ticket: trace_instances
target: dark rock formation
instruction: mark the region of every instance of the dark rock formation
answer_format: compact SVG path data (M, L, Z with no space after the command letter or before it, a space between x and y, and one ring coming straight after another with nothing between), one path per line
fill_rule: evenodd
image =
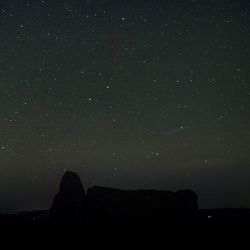
M178 227L195 221L198 213L197 197L193 191L188 190L184 190L176 192L167 191L145 190L122 190L95 186L88 189L87 196L85 194L84 188L77 174L73 172L66 172L63 176L58 194L55 197L52 205L50 209L50 222L57 224L67 224L71 223L78 224L85 223L88 219L89 225L94 225L99 228L109 226L119 227L132 226L139 226L151 228L155 225L170 225Z
M86 214L86 197L84 188L78 175L73 172L67 171L63 176L61 182L59 190L55 197L52 205L49 212L50 218L51 223L61 224L76 223L81 223L85 222Z
M193 221L198 212L197 197L193 191L188 190L184 190L176 192L149 190L132 190L130 191L107 188L95 186L89 189L87 194L89 207L89 214L90 220L94 221L99 220L100 221L105 220L113 224L118 224L129 223L146 226L151 226L155 224L167 224L178 225L179 223L188 222L189 219Z

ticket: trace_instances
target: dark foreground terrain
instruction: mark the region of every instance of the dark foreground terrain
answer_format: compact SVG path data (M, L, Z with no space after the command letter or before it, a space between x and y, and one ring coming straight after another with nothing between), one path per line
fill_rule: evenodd
M233 246L240 250L243 245L248 248L250 241L250 209L199 209L196 194L190 190L182 190L177 192L150 190L121 190L95 186L85 191L79 177L74 172L66 172L62 179L59 191L56 195L50 209L43 211L31 211L0 215L0 241L5 250L14 246L17 249L64 249L154 249L168 249L180 247L218 247Z
M151 249L169 249L169 246L206 246L211 245L215 247L219 244L227 246L231 244L238 246L250 243L250 209L210 209L208 210L199 210L200 219L194 223L179 225L178 227L170 225L164 225L160 224L149 227L141 227L138 225L99 225L90 224L78 225L74 224L62 225L51 225L49 221L48 211L43 211L25 212L14 214L0 216L0 226L1 242L9 245L17 247L21 246L27 249L36 249L41 248L46 249L52 247L59 249L63 247L67 249L107 249L139 249L143 249L148 247Z

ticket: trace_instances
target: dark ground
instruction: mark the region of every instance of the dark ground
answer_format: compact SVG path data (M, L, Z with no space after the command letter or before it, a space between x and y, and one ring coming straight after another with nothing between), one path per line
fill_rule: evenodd
M48 211L19 212L19 213L0 216L0 223L1 241L2 245L7 243L8 248L15 246L15 249L63 249L143 249L147 248L152 249L170 249L170 246L179 247L198 247L201 249L208 246L213 247L236 246L239 250L241 245L246 244L244 248L248 248L250 241L250 209L209 209L205 210L199 210L199 219L195 221L176 225L163 225L157 224L148 226L134 225L107 225L99 223L98 225L87 223L84 225L51 225L48 221Z

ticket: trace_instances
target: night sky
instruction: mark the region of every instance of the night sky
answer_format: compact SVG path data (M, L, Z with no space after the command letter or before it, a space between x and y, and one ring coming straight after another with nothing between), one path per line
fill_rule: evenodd
M250 207L250 0L242 0L84 0L59 1L39 0L1 0L0 5L0 197L0 211L27 209L42 209L49 208L63 172L69 169L78 172L86 189L94 184L128 189L147 188L174 190L191 188L199 195L199 207Z

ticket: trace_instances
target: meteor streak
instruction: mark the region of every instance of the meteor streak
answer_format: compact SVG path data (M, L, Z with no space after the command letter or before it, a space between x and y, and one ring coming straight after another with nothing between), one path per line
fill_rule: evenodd
M164 134L169 135L177 133L188 129L187 127L185 128L181 126L181 127L174 130L169 131Z

